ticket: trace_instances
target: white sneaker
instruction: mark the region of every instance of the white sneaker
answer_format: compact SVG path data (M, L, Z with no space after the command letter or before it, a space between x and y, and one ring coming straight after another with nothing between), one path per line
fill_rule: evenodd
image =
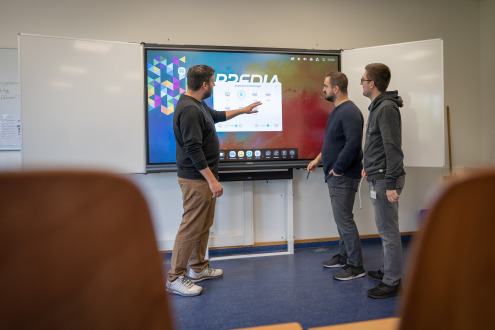
M222 276L224 274L223 273L222 269L216 269L212 268L208 265L199 273L197 273L191 269L190 270L188 275L192 282L199 282L205 280L217 278Z
M195 296L201 294L203 288L197 285L196 285L185 275L179 277L172 282L166 281L166 290L171 293L183 296Z

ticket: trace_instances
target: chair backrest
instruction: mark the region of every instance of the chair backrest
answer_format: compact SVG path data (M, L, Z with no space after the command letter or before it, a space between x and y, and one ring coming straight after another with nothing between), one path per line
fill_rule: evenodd
M128 180L120 176L106 173L69 171L64 172L8 173L0 174L0 329L172 329L165 290L162 263L157 248L148 207L140 191Z
M400 329L406 330L411 329L484 329L493 328L495 321L495 200L493 193L495 186L495 169L476 172L449 182L440 192L435 202L428 212L422 229L413 242L410 268L405 280L405 292L400 313L401 317Z

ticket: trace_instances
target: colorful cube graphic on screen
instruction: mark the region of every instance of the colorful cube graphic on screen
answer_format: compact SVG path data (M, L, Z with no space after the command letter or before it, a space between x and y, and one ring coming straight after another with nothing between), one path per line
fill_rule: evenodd
M173 113L176 105L180 97L186 90L186 74L187 72L184 66L181 66L181 63L186 63L186 56L180 58L174 57L170 59L160 56L148 60L147 67L148 73L147 77L148 95L148 111L158 109L164 114L169 115Z

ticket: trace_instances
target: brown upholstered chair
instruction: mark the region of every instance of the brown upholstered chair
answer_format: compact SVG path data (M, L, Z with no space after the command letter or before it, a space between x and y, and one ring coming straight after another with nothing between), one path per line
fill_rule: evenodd
M148 207L139 190L129 181L120 176L104 173L70 171L66 172L10 173L0 174L0 329L172 329L172 323L169 314L160 257L158 253Z
M413 243L412 264L405 282L406 288L400 313L401 318L400 329L404 330L431 329L493 329L495 324L495 198L493 193L495 188L495 168L470 174L447 183L428 213L423 228Z

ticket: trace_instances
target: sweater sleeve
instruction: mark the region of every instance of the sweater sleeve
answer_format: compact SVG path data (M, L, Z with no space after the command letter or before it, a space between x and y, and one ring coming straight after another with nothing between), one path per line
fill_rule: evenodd
M386 164L385 181L387 190L395 190L397 180L403 173L403 153L401 147L401 120L399 110L390 105L386 105L381 110L379 114L378 121L384 148L386 160Z
M210 114L215 124L216 123L226 121L226 112L224 111L217 111L207 106L205 102L203 101L202 103L204 107Z
M339 155L333 167L333 172L339 175L345 173L353 164L356 158L362 154L362 149L363 121L361 114L357 111L343 111L341 121L342 127L345 137L345 144Z
M208 165L202 147L204 124L204 116L199 112L200 108L193 106L187 106L181 114L180 123L181 123L179 128L184 145L184 152L187 154L198 171L205 169Z

